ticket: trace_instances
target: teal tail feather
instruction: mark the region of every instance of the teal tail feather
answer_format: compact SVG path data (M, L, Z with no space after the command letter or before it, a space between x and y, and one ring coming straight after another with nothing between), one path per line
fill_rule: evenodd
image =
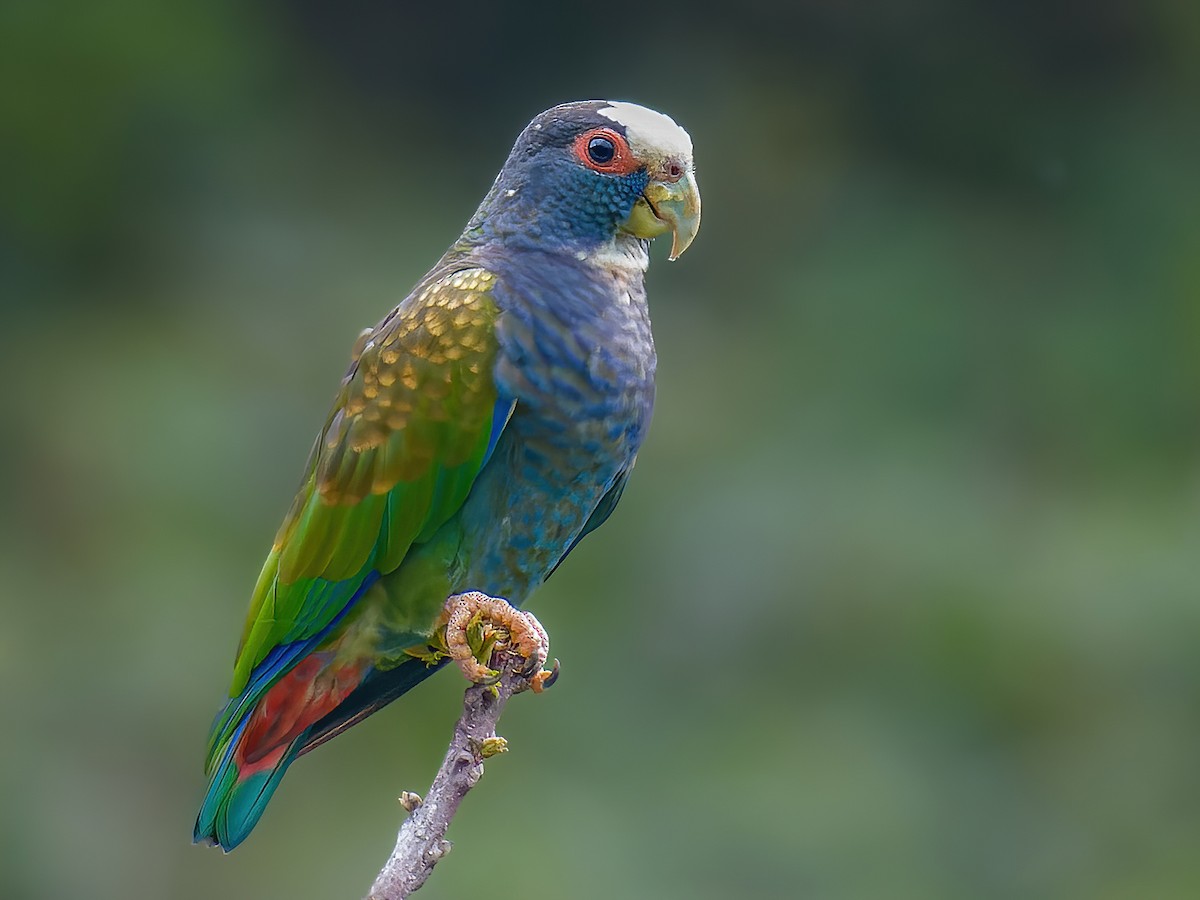
M227 852L239 845L255 827L290 763L400 696L432 674L446 662L431 666L413 658L385 671L348 667L332 671L321 655L313 654L294 666L249 710L241 697L229 701L242 718L231 730L229 708L218 715L209 762L210 781L192 834L196 842L220 847ZM332 679L317 679L320 674L334 672Z
M213 774L195 824L193 838L195 842L219 847L228 853L247 837L258 821L288 767L298 754L299 740L283 748L277 760L264 760L249 766L238 766L236 751L246 723L242 724L225 749Z

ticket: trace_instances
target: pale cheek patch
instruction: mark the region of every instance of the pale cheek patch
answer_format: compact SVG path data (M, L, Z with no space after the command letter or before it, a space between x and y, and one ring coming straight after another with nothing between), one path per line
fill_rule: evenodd
M635 104L616 101L599 110L598 113L623 126L626 131L626 136L635 155L641 158L648 153L665 156L678 156L690 163L692 156L692 144L689 134L669 117L656 111Z

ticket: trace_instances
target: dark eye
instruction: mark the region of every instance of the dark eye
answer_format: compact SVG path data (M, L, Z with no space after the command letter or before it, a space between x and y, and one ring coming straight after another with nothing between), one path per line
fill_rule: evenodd
M616 148L613 142L609 138L601 136L595 136L587 143L587 153L590 160L598 165L606 165L611 162L616 154Z
M631 174L641 165L633 154L624 136L608 128L601 127L587 130L577 136L572 147L576 159L582 164L593 171L605 174L626 175Z

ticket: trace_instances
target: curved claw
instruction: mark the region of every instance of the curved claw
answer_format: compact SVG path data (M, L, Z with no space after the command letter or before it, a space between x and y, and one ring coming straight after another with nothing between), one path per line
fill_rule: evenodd
M530 678L530 686L534 693L540 693L554 684L558 680L560 669L560 664L557 658L553 662L551 670L548 671L544 670L539 671Z

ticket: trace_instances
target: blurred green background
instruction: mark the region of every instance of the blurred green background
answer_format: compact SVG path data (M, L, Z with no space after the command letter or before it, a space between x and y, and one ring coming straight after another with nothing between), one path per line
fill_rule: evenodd
M207 727L223 696L249 591L358 332L398 301L460 231L526 120L552 103L595 96L639 101L672 114L695 138L705 223L693 250L670 267L660 246L648 278L661 363L658 417L621 508L535 599L564 671L553 692L513 703L501 724L514 752L495 762L451 829L456 848L421 897L722 898L1197 898L1200 884L1200 13L1189 2L766 2L708 5L266 3L7 2L0 6L0 255L2 393L0 895L7 898L361 897L394 841L400 789L425 790L459 709L462 682L446 673L294 767L251 840L230 857L189 845Z

